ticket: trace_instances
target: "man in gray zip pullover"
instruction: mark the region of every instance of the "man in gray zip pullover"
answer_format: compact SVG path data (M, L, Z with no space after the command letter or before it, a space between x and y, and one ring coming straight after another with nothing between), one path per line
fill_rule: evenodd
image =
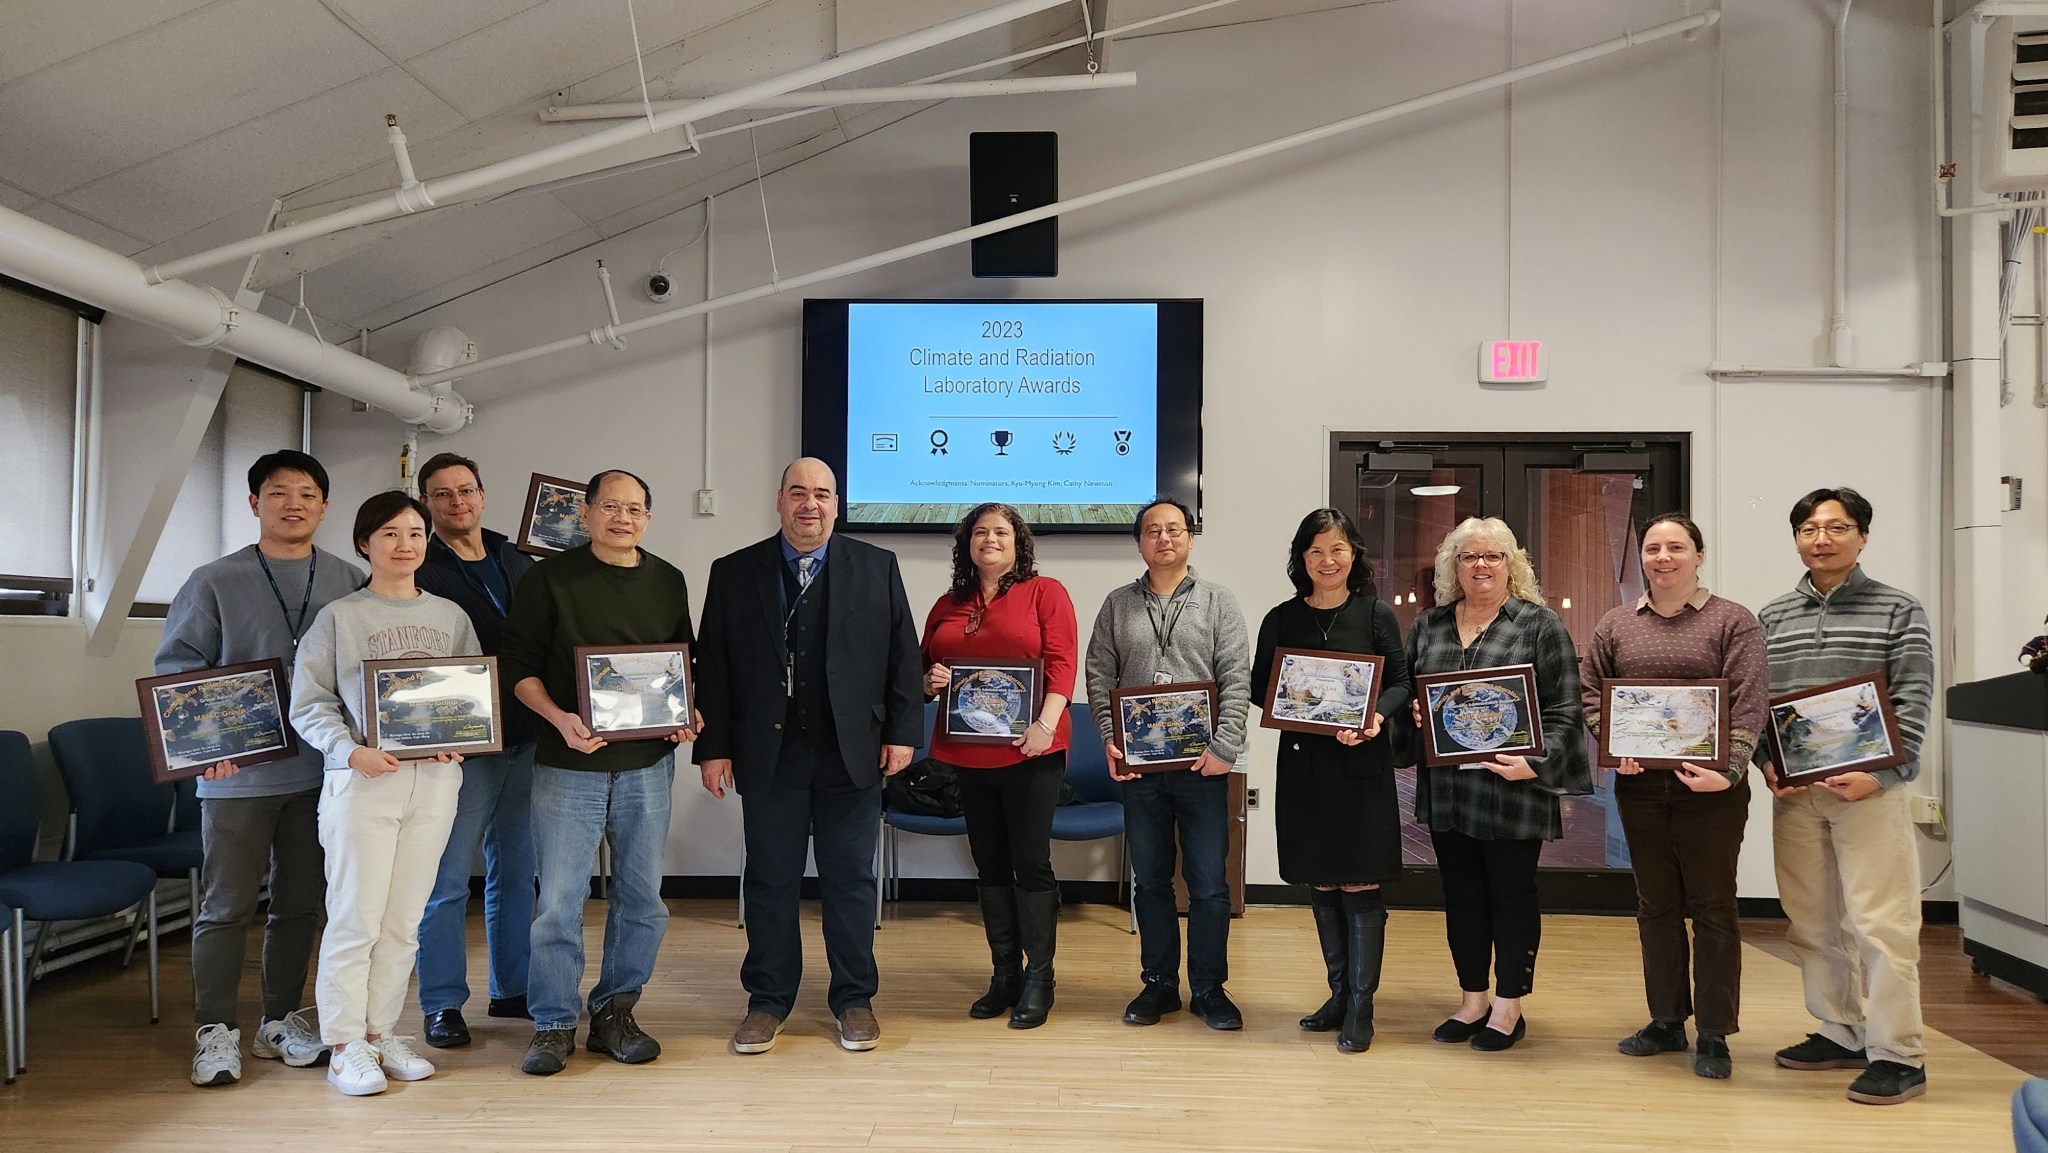
M1192 543L1189 509L1164 497L1142 510L1132 530L1148 569L1144 577L1110 592L1096 618L1086 656L1087 694L1093 716L1109 747L1113 776L1123 783L1126 835L1135 877L1134 905L1139 928L1144 987L1124 1012L1127 1025L1155 1025L1163 1014L1179 1010L1180 939L1173 878L1177 844L1189 893L1188 968L1192 1010L1214 1029L1241 1029L1242 1016L1224 991L1230 906L1226 874L1228 774L1244 749L1250 700L1250 655L1247 629L1235 596L1220 585L1199 579L1188 565ZM1111 694L1118 687L1211 680L1217 687L1217 715L1207 749L1191 770L1123 774L1112 735Z

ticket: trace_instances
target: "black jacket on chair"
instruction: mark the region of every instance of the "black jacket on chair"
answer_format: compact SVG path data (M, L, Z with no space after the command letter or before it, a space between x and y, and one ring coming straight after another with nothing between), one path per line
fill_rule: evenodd
M695 701L705 725L692 751L696 764L715 759L732 759L735 788L743 794L770 781L778 760L788 711L781 538L777 535L718 559L711 567L694 657L698 679ZM831 584L826 613L826 681L838 747L853 784L866 788L880 781L880 748L884 743L915 747L922 741L922 672L916 632L896 556L888 550L835 534L826 553Z

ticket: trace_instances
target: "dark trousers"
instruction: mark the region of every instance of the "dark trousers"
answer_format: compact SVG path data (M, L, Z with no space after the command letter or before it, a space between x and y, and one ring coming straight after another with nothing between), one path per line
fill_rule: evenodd
M1052 752L1007 767L987 769L957 768L958 793L979 885L986 887L1013 887L1030 892L1046 892L1057 888L1050 857L1050 829L1065 771L1066 752Z
M1127 839L1135 878L1134 903L1139 928L1143 979L1149 984L1178 985L1180 966L1179 920L1173 882L1177 831L1182 878L1189 892L1187 969L1192 994L1200 995L1220 988L1227 979L1227 946L1230 906L1226 872L1228 837L1228 775L1206 776L1184 770L1150 773L1122 784Z
M191 948L196 1023L238 1027L238 1003L248 931L267 875L271 884L270 904L262 942L261 998L263 1019L278 1020L301 1007L325 893L324 853L319 839L317 815L319 788L277 796L212 798L201 801L202 858L200 903L194 921Z
M1655 1020L1683 1021L1696 1014L1699 1031L1730 1035L1738 1030L1741 959L1736 884L1738 858L1747 819L1750 793L1747 782L1719 793L1694 793L1670 771L1649 770L1638 776L1620 776L1615 793L1631 856L1638 895L1638 918L1648 1007ZM1690 943L1685 921L1693 921Z
M1462 991L1481 992L1488 990L1491 965L1496 996L1516 999L1529 994L1542 931L1536 879L1542 840L1477 839L1455 830L1431 830L1430 834L1445 895L1447 940Z
M873 947L876 882L874 867L882 802L880 783L864 789L853 784L835 746L829 748L793 729L787 729L771 785L743 795L743 820L746 854L743 881L748 946L740 973L751 1009L786 1018L797 995L803 968L798 906L808 847L814 849L821 897L824 942L830 973L827 1004L835 1015L851 1007L868 1007L879 986Z

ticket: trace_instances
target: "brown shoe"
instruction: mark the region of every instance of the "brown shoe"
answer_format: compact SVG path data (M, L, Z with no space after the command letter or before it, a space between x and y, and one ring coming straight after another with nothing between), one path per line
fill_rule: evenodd
M731 1046L736 1054L755 1054L765 1052L773 1047L783 1024L782 1020L765 1011L754 1010L747 1013L732 1037Z
M877 1046L880 1034L878 1021L870 1008L863 1006L849 1007L838 1016L839 1043L842 1048L851 1051L871 1050Z

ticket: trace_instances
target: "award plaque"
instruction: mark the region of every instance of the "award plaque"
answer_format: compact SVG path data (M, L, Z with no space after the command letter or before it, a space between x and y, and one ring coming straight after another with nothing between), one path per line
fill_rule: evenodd
M1875 673L1772 697L1770 704L1770 749L1780 786L1813 784L1848 772L1867 772L1904 763L1908 758L1883 673Z
M283 661L274 659L137 679L136 685L153 778L161 784L202 775L213 764L230 759L240 768L298 756L299 741L288 723L288 692Z
M1284 647L1275 648L1272 671L1262 708L1262 727L1327 735L1342 731L1361 731L1370 727L1375 711L1385 659L1379 656Z
M503 751L504 739L500 709L497 658L490 655L443 658L408 658L364 661L362 668L365 717L362 721L364 744L404 760L424 760L440 754L486 755Z
M594 735L609 740L665 737L692 725L694 685L689 645L667 643L647 645L576 646L573 651L580 717Z
M1044 666L1039 659L1001 662L977 661L949 662L950 679L943 698L942 735L947 741L972 744L1010 744L1023 735L1037 718L1044 702Z
M550 556L588 543L588 532L581 518L585 487L581 482L533 473L521 517L516 546L519 550L538 557Z
M1613 768L1624 758L1632 758L1645 768L1675 769L1684 763L1722 772L1729 766L1729 710L1730 682L1726 678L1693 681L1664 679L1608 679L1603 684L1604 709L1600 721L1599 764Z
M1116 689L1111 693L1112 740L1123 756L1125 772L1151 772L1189 769L1207 748L1214 730L1217 692L1213 681L1143 685Z
M1519 665L1416 675L1415 690L1422 712L1422 763L1431 767L1473 765L1507 754L1538 758L1546 754L1534 666Z

